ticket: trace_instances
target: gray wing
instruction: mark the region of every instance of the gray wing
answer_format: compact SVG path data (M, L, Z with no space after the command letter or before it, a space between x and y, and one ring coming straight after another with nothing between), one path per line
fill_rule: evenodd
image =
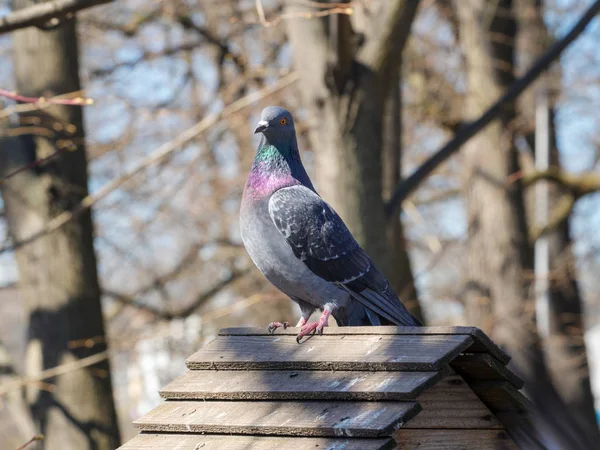
M343 288L367 308L396 325L421 325L400 301L385 278L374 265L370 258L359 245L337 213L313 191L303 186L294 186L277 190L270 198L268 208L272 221L285 238L296 256L316 275Z

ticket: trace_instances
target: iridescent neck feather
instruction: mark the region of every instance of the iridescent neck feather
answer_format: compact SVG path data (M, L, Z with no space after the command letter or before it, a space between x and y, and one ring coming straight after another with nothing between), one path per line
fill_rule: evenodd
M270 142L263 136L259 145L244 191L244 196L255 199L260 199L269 196L274 192L282 188L297 185L304 185L314 190L311 182L301 162L295 137L286 143L278 142Z

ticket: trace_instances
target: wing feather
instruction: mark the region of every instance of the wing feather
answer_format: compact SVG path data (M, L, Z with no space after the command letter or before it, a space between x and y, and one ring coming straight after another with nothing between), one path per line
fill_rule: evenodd
M296 256L316 275L347 290L352 296L370 310L396 325L421 325L418 321L411 315L390 287L388 282L375 266L369 257L359 245L337 213L313 191L303 186L293 186L278 190L271 197L269 203L269 214L276 227L285 238Z

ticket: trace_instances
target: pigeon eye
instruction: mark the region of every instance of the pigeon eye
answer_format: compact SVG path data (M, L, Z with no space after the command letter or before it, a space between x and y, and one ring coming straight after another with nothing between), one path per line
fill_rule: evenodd
M282 118L280 121L280 125L285 125L287 123L287 119L286 118Z

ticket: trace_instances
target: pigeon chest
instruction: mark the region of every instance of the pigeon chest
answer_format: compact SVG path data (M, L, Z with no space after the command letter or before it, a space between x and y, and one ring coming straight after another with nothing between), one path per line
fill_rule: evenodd
M267 202L261 205L257 204L243 207L240 212L240 228L243 243L251 259L264 276L279 289L288 295L313 303L314 299L320 298L324 290L330 290L331 286L323 280L312 273L301 260L296 257L284 237L274 225L268 211Z

